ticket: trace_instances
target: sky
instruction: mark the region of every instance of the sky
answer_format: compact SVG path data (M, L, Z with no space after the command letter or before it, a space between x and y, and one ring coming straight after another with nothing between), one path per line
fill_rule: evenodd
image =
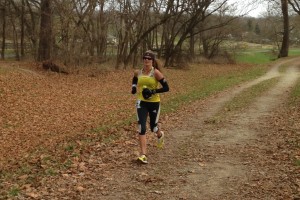
M248 14L246 15L253 17L259 17L264 13L266 12L267 8L266 2L265 4L263 0L260 0L260 2L259 4L259 0L229 0L228 2L230 5L233 4L237 6L237 10L236 8L237 14L240 14L248 12Z
M260 17L264 12L265 14L266 10L263 6L259 6L261 7L258 7L248 13L249 16L254 17Z

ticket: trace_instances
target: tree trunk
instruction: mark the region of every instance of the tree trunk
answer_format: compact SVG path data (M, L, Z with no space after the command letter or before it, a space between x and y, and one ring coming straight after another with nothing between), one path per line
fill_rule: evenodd
M107 48L107 44L108 34L107 36L108 30L108 25L107 18L105 14L105 1L101 0L100 2L99 0L99 12L97 20L97 29L96 33L97 35L95 37L97 41L97 55L102 61L105 56L105 53Z
M289 44L289 23L288 8L288 4L287 0L281 0L281 5L283 17L284 27L283 34L283 38L281 47L280 52L278 56L279 58L283 57L287 57L288 56Z
M37 60L40 61L49 60L51 57L52 34L51 17L51 0L42 0L41 3L41 19L40 26L39 43L38 56Z
M190 50L189 55L190 53L190 58L194 58L195 54L195 38L193 34L193 30L191 30L191 35L189 43L190 45L189 52Z
M24 25L25 17L25 2L26 1L22 0L21 16L21 34L20 39L21 45L20 43L21 52L21 56L22 58L25 56L24 47L25 49L24 45L25 29L25 23Z
M13 16L11 16L11 22L13 30L12 32L13 36L13 44L15 55L15 59L19 61L20 59L19 48L18 39L18 35L17 30L14 19L13 20Z
M5 55L5 49L6 35L6 31L5 33L6 27L6 0L4 2L4 4L2 8L1 7L2 15L2 24L3 22L2 27L2 37L1 52L1 59L3 59L4 61Z

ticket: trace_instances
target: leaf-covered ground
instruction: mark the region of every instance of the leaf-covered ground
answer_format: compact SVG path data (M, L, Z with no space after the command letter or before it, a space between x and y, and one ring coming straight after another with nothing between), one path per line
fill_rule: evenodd
M0 153L0 167L1 173L0 198L39 199L218 199L286 199L299 199L299 118L299 106L287 107L284 99L279 101L274 108L266 109L263 115L252 115L243 122L234 117L243 117L244 110L237 114L227 113L225 119L217 123L212 118L209 108L217 110L222 105L219 100L231 94L230 90L202 100L183 106L179 109L161 116L162 127L166 132L166 148L159 152L155 147L155 138L149 133L149 158L151 163L147 166L139 166L134 161L138 150L134 104L135 98L130 92L132 70L122 71L80 70L69 75L61 75L40 70L39 66L29 63L4 63L0 64ZM237 72L248 67L237 65L230 66L206 65L184 70L163 69L172 90L162 97L163 104L180 94L190 91L199 86L201 79L209 78L230 72ZM231 135L236 126L243 134L239 137ZM255 136L249 137L249 126L253 128ZM282 94L286 97L291 87L285 88Z
M86 71L69 75L63 75L39 70L37 66L28 64L22 65L19 63L2 63L0 70L0 92L1 108L0 113L1 137L0 153L1 168L7 166L8 162L13 162L35 151L44 151L49 146L50 150L58 144L71 141L82 136L97 134L104 130L113 128L113 130L107 130L114 133L114 129L125 124L134 121L135 110L134 105L135 97L130 94L131 89L131 79L133 74L132 70L122 71ZM163 98L168 99L177 94L181 94L192 88L197 86L202 77L215 76L228 70L224 67L219 67L211 65L200 68L196 71L166 70L166 75L172 87L170 93L163 96ZM231 69L236 71L244 69L240 66L236 66ZM107 137L98 135L95 137Z

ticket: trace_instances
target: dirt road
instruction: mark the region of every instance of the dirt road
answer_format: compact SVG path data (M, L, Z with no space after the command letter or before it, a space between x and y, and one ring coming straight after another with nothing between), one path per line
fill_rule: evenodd
M180 115L165 116L162 120L163 127L166 131L166 145L162 151L155 148L155 138L149 134L149 165L138 165L134 160L136 156L134 150L138 151L138 144L133 142L127 144L120 149L118 143L108 148L105 155L96 149L102 148L101 144L91 147L91 151L86 158L78 162L76 170L70 170L58 177L48 178L42 181L40 186L29 190L27 195L41 199L99 199L104 200L127 199L185 199L189 200L238 199L297 199L300 190L294 179L289 160L279 159L278 155L288 154L281 147L282 139L278 130L274 125L273 120L276 111L283 107L290 90L299 78L299 67L300 59L289 59L276 64L265 76L253 81L216 95L208 99L196 102L183 109ZM263 81L277 77L280 79L276 85L261 95L256 97L250 106L237 112L230 112L224 108L225 103L230 101L241 92L248 88L253 87ZM222 113L223 118L218 122L214 118L218 113ZM288 67L280 72L279 68L284 65Z

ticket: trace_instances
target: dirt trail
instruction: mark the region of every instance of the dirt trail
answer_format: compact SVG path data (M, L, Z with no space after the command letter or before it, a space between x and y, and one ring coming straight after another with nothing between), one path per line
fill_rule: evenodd
M278 73L278 67L284 63L274 66L270 72L263 77L243 86L227 96L219 99L218 107L222 107L222 103L241 91L246 88L254 85L262 81L275 77L280 76L280 81L276 86L261 96L257 97L256 100L249 109L241 113L237 113L232 116L227 116L226 123L216 129L213 125L204 125L205 127L200 123L194 128L202 130L196 132L191 137L202 133L201 142L197 144L206 152L213 152L206 154L213 158L206 162L203 168L199 169L199 173L193 173L188 176L188 180L194 183L185 187L189 195L186 199L245 199L248 197L248 199L281 199L271 194L264 194L264 197L259 194L251 196L245 194L240 194L241 187L251 185L252 171L258 169L251 169L251 163L254 158L252 157L247 158L247 151L253 150L259 137L258 136L268 122L268 118L272 116L272 111L283 102L287 96L289 90L296 82L300 75L295 65L290 65L284 74ZM212 155L215 150L219 148L219 153ZM211 117L215 112L210 112ZM196 162L194 168L197 169L197 164ZM264 171L258 172L264 174Z
M149 150L149 165L140 165L133 161L124 160L123 154L132 154L132 159L136 156L131 151L138 148L138 144L129 144L129 148L119 150L120 156L114 159L113 164L106 164L99 159L100 154L96 151L91 155L84 171L74 176L65 174L58 179L48 180L39 188L52 188L53 192L45 192L44 198L53 199L55 194L55 199L99 199L104 200L127 199L185 199L189 200L238 199L294 199L290 196L285 196L287 191L291 190L290 186L285 184L288 178L284 171L280 171L280 167L269 161L267 155L274 151L268 147L268 138L263 138L264 134L269 134L269 126L268 121L274 110L282 104L299 77L299 67L300 59L290 59L276 64L265 76L202 101L196 102L189 106L189 114L180 115L176 119L172 117L163 119L163 124L173 124L166 128L166 148L158 151L153 144L155 138L149 135L150 139ZM254 86L260 82L275 77L280 77L279 82L272 88L257 98L249 108L241 112L227 113L225 118L219 123L210 123L210 119L218 112L223 109L224 104L229 101L236 95L247 88ZM283 65L288 66L284 72L279 72L279 67ZM71 192L75 189L77 193Z

